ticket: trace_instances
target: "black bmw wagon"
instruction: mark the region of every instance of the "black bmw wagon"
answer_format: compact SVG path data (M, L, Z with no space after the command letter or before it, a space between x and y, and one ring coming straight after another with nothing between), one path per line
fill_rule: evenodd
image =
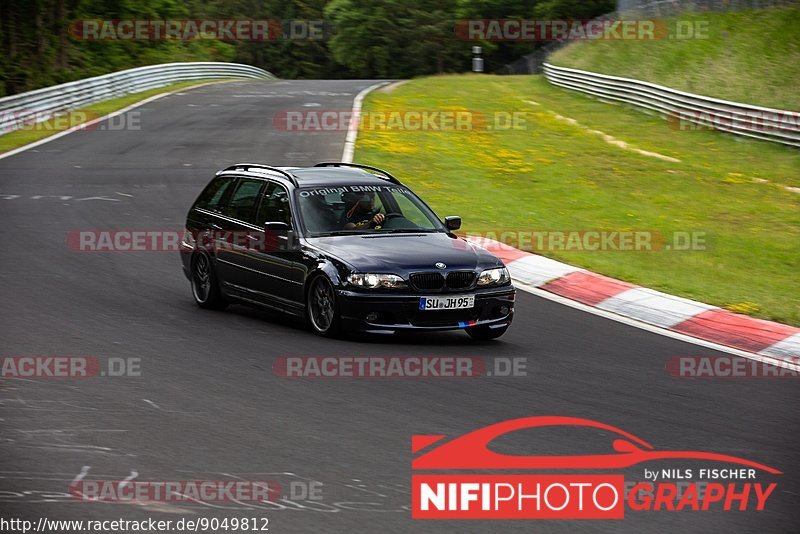
M496 256L452 233L462 225L459 217L438 218L424 202L390 173L374 167L333 161L306 168L282 167L243 163L220 170L190 208L180 249L184 273L190 281L193 298L201 308L221 309L233 302L263 306L305 318L316 333L331 336L344 332L393 333L405 330L463 330L474 339L494 339L506 332L513 318L515 294L507 269Z

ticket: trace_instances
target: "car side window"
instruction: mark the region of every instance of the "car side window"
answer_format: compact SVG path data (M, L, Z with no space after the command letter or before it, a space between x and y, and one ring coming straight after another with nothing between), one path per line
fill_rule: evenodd
M273 182L268 185L262 200L258 213L258 225L268 222L283 222L291 226L291 211L289 201L289 196L287 190L281 185Z
M223 211L226 216L252 224L256 224L256 210L260 192L264 184L263 180L240 178L227 206Z
M231 176L222 176L213 180L200 195L195 203L195 208L201 208L213 211L219 211L227 192L230 193L231 186L235 181L235 177Z

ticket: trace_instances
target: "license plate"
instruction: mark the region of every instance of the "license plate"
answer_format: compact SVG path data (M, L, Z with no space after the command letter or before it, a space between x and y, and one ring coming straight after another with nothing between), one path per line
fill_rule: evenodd
M460 309L466 309L474 307L475 297L474 295L470 295L466 296L438 297L420 297L419 309L422 311L441 310Z

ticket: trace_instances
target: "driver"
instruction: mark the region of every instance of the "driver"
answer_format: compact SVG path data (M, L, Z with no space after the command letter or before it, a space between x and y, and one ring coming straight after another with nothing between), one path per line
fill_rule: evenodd
M344 214L344 229L362 229L379 227L385 221L385 214L379 213L380 209L374 209L375 192L363 192L361 193L352 193L348 194L346 205L350 206Z

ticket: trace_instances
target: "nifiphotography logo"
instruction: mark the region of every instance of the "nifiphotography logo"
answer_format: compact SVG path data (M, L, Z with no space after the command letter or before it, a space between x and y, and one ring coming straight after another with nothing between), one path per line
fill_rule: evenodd
M511 420L491 425L449 440L443 435L416 435L412 437L412 452L417 455L412 462L412 518L421 519L624 519L626 507L633 511L727 511L764 510L778 483L756 482L756 474L781 475L780 471L754 461L718 453L695 451L660 451L634 435L609 425L587 419L555 416L539 416ZM596 433L604 431L611 436L613 453L580 455L539 455L517 456L495 452L487 446L494 440L515 431L542 429L547 427L579 427ZM604 471L620 470L659 460L702 461L713 463L714 467L644 470L643 482L626 481L624 474ZM452 473L434 474L429 471L481 471L477 474ZM548 474L530 473L547 469ZM484 473L492 470L500 472L495 474ZM716 464L729 464L719 469Z

